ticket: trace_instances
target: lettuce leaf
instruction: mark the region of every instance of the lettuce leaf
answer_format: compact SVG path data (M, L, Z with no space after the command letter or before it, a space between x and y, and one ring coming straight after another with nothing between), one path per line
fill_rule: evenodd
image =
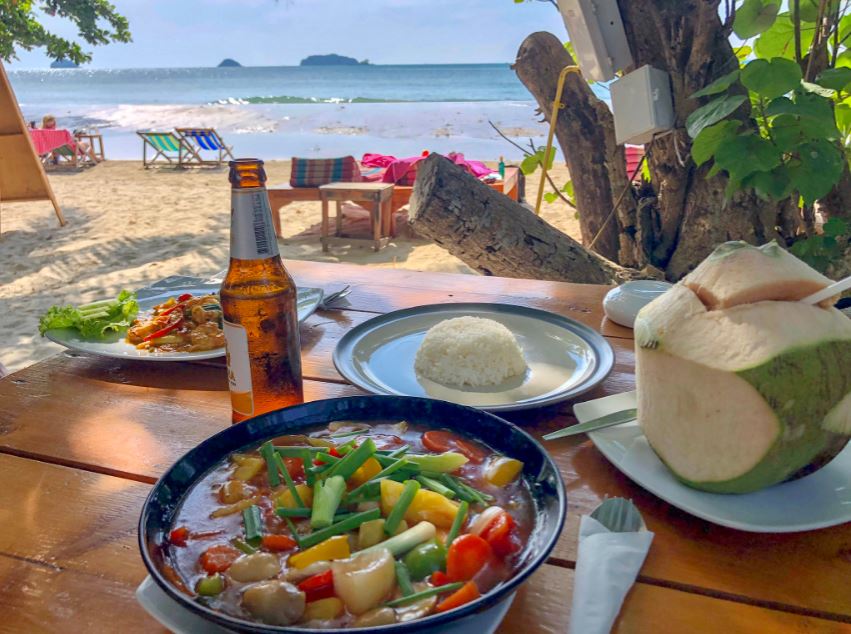
M71 305L59 306L52 306L41 318L39 324L39 331L42 337L47 330L59 328L76 328L85 338L103 338L107 333L128 328L132 323L138 313L139 308L135 293L123 289L114 300L102 301L82 305L75 307Z

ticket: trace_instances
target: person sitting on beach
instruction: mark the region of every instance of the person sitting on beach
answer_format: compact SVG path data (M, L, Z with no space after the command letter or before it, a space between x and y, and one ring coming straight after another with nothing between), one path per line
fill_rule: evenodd
M86 142L76 141L76 150L80 157L88 157L92 162L97 163L101 162L99 158L94 153L93 149ZM56 129L56 118L52 115L44 115L42 122L42 129Z

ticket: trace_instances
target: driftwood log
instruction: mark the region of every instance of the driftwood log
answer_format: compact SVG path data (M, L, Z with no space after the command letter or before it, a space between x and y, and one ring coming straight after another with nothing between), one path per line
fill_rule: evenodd
M442 246L469 266L486 275L604 284L618 281L629 275L624 269L589 251L576 241L555 229L527 208L484 184L442 156L433 154L419 165L410 206L409 221L414 231Z

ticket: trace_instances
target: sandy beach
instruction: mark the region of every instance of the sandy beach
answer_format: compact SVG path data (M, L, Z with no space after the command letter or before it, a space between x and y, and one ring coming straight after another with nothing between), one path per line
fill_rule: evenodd
M226 169L179 171L169 169L145 170L136 161L110 161L79 172L52 172L49 177L69 224L60 228L50 205L46 202L3 204L0 249L0 362L13 371L60 351L60 347L38 336L38 318L51 304L81 303L115 295L121 288L134 289L172 274L200 276L213 274L227 267L229 238L229 188ZM283 238L279 241L284 258L361 264L369 266L476 274L462 262L429 241L409 238L403 224L401 234L379 253L360 247L336 249L324 255L318 240L319 202L291 204L282 211ZM578 224L569 206L559 202L544 206L542 217L563 231L578 237ZM289 161L271 161L266 164L270 185L289 181ZM568 176L562 163L554 169L555 182L564 182ZM535 191L531 181L526 192Z

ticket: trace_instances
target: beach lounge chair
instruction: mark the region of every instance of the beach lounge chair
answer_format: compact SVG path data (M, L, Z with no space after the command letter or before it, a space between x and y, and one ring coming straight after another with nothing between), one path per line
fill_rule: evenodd
M206 165L213 164L220 166L227 156L234 160L231 146L227 146L217 131L213 128L176 128L176 131L181 138L196 151L196 154L202 159L201 163ZM208 160L203 158L202 151L217 152L217 159L213 160Z
M146 169L152 166L161 165L171 165L181 167L194 164L202 164L202 159L192 147L181 137L170 131L149 131L136 131L137 135L143 140L143 165ZM153 156L148 160L147 151L148 146L154 151Z

